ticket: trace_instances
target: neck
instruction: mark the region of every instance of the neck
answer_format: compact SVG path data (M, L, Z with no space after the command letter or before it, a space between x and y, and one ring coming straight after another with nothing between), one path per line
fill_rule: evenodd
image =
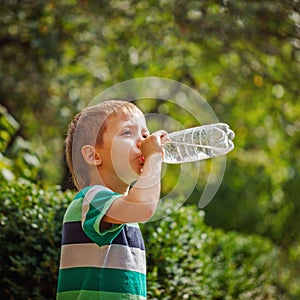
M127 194L129 190L129 184L125 183L118 178L114 178L110 179L109 178L106 180L104 179L102 184L110 189L114 192L124 195L128 195Z
M102 185L108 188L114 192L124 195L127 195L130 185L124 182L118 178L109 178L105 177L99 175L101 174L97 174L97 176L92 176L92 178L89 183L89 185Z

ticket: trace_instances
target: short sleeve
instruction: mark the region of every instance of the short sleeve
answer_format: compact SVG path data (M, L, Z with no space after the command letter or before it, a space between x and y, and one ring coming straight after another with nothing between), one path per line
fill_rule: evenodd
M125 224L115 224L108 230L100 232L100 224L102 219L114 201L122 195L114 192L104 187L99 185L100 186L95 186L89 189L85 194L82 205L82 227L85 234L94 242L100 246L110 244L123 228Z

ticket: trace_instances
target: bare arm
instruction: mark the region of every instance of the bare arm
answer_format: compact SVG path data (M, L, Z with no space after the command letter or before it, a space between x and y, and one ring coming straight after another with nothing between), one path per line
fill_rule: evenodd
M161 143L162 133L150 135L142 143L141 150L145 159L143 170L139 178L129 192L127 196L123 196L114 201L110 208L102 220L107 223L117 223L144 222L150 219L154 213L158 204L160 196L160 187L161 173L163 154Z

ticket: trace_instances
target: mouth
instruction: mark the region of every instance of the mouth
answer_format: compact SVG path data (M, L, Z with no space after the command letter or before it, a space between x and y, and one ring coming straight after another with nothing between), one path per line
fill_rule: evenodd
M139 159L140 161L141 166L145 165L144 164L145 159L143 155L140 155Z

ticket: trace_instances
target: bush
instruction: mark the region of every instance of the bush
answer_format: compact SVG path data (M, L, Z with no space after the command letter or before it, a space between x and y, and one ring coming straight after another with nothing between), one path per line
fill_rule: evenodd
M277 248L269 241L258 236L243 236L233 232L225 233L220 230L212 229L203 223L204 213L197 211L196 207L182 207L166 218L143 226L148 258L149 299L261 299L284 299L284 294L280 295L280 291L277 285L278 257Z
M226 233L210 228L203 223L203 212L197 211L195 207L182 207L164 219L142 225L148 256L148 299L275 299L279 292L276 282L277 258L277 249L268 241L256 236L242 236L235 233ZM42 300L55 299L60 252L61 226L63 215L67 205L71 201L72 193L68 192L63 192L55 188L44 190L31 183L25 182L1 185L0 212L1 239L0 262L0 299L13 299L24 300L33 299Z
M71 198L70 193L64 193L55 188L46 190L41 189L30 183L25 182L21 183L12 183L1 186L0 203L0 224L1 228L0 235L1 244L0 253L1 260L0 265L0 299L36 299L40 300L47 299L53 299L56 289L60 251L61 233L61 223L66 204Z

